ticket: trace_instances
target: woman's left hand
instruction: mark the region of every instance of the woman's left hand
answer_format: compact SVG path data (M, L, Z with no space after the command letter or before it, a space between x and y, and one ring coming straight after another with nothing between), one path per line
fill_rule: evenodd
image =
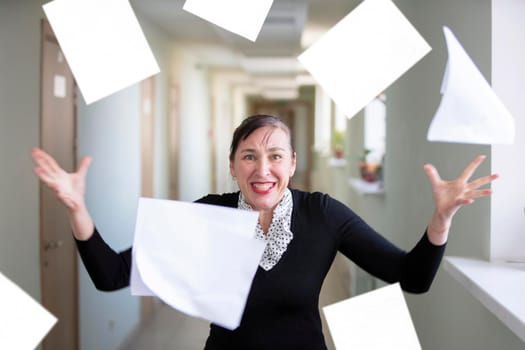
M444 244L447 240L449 230L453 216L461 206L472 204L476 198L487 196L493 192L489 189L480 189L480 187L490 183L494 180L498 178L498 174L494 174L469 181L475 171L484 160L486 156L478 156L464 169L462 173L457 179L450 181L446 181L442 180L434 166L427 164L424 166L424 170L430 180L435 207L434 213L428 228L427 233L431 242L438 245Z

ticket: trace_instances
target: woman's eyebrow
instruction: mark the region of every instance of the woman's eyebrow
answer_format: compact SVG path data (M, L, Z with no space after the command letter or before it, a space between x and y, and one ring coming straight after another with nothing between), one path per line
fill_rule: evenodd
M279 151L285 151L285 149L281 147L271 147L273 148L269 148L268 151L272 152Z
M239 150L240 153L257 153L257 150L253 148L247 148ZM279 147L275 146L277 147L272 147L268 149L267 148L267 152L285 151L285 149L281 147Z

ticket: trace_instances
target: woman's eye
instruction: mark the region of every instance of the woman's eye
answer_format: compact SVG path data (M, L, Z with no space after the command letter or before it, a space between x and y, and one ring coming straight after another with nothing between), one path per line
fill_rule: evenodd
M254 160L255 160L255 159L254 155L246 155L242 158L245 160L251 160L249 161Z
M271 156L272 160L278 160L282 159L282 156L278 154L275 154Z

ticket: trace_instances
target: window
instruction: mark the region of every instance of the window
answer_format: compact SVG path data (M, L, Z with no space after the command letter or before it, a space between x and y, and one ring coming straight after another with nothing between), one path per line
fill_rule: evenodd
M364 128L364 147L367 151L366 162L374 164L382 164L385 151L386 129L386 94L381 94L368 104L365 108L364 115L365 115Z

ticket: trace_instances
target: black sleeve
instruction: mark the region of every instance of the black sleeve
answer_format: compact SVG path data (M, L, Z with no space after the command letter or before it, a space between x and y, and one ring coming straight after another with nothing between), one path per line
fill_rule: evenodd
M119 253L115 252L102 238L95 227L93 235L88 240L84 241L76 240L77 249L92 281L97 289L104 291L114 291L129 286L130 281L132 254L131 256L132 247ZM238 193L232 193L220 195L208 195L195 202L220 205L235 207L238 199Z
M403 290L412 293L423 293L429 290L445 251L445 245L439 246L433 245L428 239L426 232L412 250L408 253L394 245L362 220L359 216L343 204L331 198L326 204L328 208L325 213L330 213L334 228L338 232L339 246L339 251L349 258L364 270L376 277L388 283L394 283L399 282Z
M405 285L404 290L414 293L423 293L429 290L442 260L445 250L446 244L436 246L429 241L427 232L426 232L416 245L409 253L405 255L402 263L403 265L402 286Z
M76 240L77 248L84 265L87 270L89 275L97 289L103 291L114 291L129 286L130 281L131 261L131 248L118 253L108 246L95 228L93 235L88 240L84 241Z

